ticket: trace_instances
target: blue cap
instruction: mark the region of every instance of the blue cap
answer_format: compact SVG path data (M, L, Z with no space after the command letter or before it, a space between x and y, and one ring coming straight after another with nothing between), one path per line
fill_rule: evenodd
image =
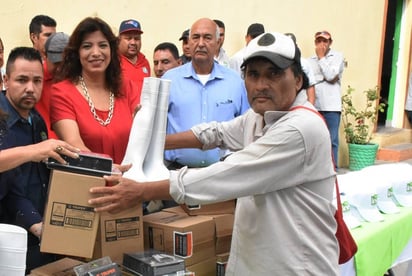
M129 19L124 21L120 24L119 33L119 34L130 31L136 31L140 33L140 34L144 32L141 30L141 26L139 22L133 19Z

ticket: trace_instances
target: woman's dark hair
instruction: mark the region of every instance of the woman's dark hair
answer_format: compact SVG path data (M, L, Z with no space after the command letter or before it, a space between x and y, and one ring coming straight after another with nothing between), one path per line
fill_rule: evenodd
M111 60L106 70L105 75L106 84L108 89L113 92L116 97L120 96L120 90L122 81L121 74L120 59L118 53L118 44L116 36L113 33L109 25L101 19L96 17L87 17L78 24L71 35L67 46L64 51L63 56L63 60L56 79L60 81L61 80L68 79L74 83L77 83L82 72L82 66L80 62L79 50L86 35L97 31L101 31L110 44Z

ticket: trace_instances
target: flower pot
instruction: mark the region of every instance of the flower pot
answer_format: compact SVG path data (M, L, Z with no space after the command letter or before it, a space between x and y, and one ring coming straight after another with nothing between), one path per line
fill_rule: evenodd
M349 150L349 169L353 171L360 170L365 167L370 166L375 164L375 161L377 152L379 145L377 144L350 144L349 142L348 146Z

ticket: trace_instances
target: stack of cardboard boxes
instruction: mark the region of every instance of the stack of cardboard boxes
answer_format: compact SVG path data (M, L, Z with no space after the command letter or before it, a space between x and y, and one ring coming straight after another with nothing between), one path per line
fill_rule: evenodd
M143 217L144 225L144 240L145 250L154 249L184 258L187 271L195 272L195 276L210 275L217 275L216 273L220 271L219 276L224 275L224 269L229 255L234 217L235 201L206 205L191 211L187 206L168 208L156 213L147 215Z
M219 276L224 275L224 268L229 254L234 216L235 200L214 204L194 207L180 206L166 209L143 217L141 204L128 210L115 214L104 213L100 214L93 211L93 207L87 203L91 196L89 192L90 187L102 186L106 184L103 177L69 172L56 169L52 170L47 203L44 218L44 226L41 244L41 251L69 256L80 257L87 261L108 256L116 263L122 264L124 253L138 252L153 249L184 258L187 271L195 272L195 276L208 275L215 275L220 270Z

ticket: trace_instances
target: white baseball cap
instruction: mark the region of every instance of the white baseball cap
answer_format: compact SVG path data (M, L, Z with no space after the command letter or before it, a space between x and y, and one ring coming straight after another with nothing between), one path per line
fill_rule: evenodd
M341 195L341 201L343 214L343 218L347 226L351 229L353 229L361 226L363 218L359 214L356 208L352 208L349 201L350 195L356 193L357 189L357 182L360 177L360 171L353 171L355 172L350 172L343 174L338 174L337 179ZM334 195L337 193L335 191Z
M412 165L405 163L398 163L393 165L391 172L391 178L393 190L393 201L397 204L404 207L412 207Z
M343 175L339 178L339 181L344 183L342 191L343 190L351 207L351 210L356 210L359 214L362 219L366 221L372 222L383 221L384 219L378 208L377 203L377 199L378 197L376 188L371 185L367 174L361 171L357 171L355 172L350 172Z
M375 165L364 168L362 172L366 174L370 185L376 188L377 196L377 206L379 210L383 213L388 214L392 214L399 213L400 210L394 202L392 198L393 196L392 182L390 179L393 174L388 172L392 169L391 168L390 164L382 164L380 165Z
M341 200L342 208L343 218L347 226L351 229L353 229L361 226L361 222L357 217L353 215L352 210L348 201L346 195L341 195Z
M266 58L274 64L281 69L285 69L292 65L292 64L296 62L300 64L300 59L301 55L299 49L293 40L288 36L281 33L275 32L268 32L260 35L250 41L246 48L244 57L244 61L241 66L242 67L248 63L252 58L261 57Z

